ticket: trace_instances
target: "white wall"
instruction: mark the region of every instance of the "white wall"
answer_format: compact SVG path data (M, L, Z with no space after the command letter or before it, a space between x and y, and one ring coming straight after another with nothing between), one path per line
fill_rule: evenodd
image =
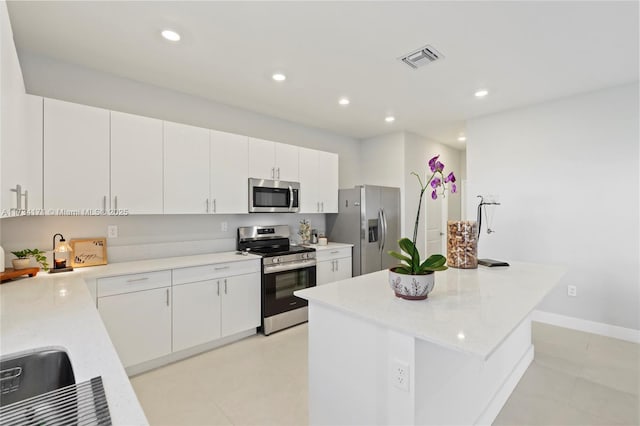
M569 272L555 290L541 303L540 310L628 328L640 329L639 174L639 87L636 83L471 120L467 126L467 148L469 191L467 210L471 219L475 219L476 195L488 193L498 194L502 205L497 208L494 222L495 234L488 235L484 232L479 241L479 256L499 259L564 264L568 265ZM567 298L567 285L576 285L577 297Z

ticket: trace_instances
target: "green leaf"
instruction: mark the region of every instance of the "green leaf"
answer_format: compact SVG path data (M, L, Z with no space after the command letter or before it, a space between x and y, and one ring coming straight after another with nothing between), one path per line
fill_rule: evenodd
M395 258L406 262L409 263L411 262L411 258L408 257L400 253L398 253L394 251L388 251L388 254Z
M432 255L422 263L421 268L437 268L442 266L446 263L446 259L443 255L437 254L433 254L435 255Z
M401 265L396 267L395 270L396 273L410 275L412 274L412 270L410 268Z

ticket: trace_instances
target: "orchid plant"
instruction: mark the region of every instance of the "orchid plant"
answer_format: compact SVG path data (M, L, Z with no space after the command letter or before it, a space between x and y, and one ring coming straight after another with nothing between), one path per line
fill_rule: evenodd
M416 245L421 207L423 198L426 191L431 187L431 199L436 200L440 194L444 198L447 191L447 183L451 186L451 193L457 193L456 179L454 173L450 172L446 177L444 171L445 165L439 161L439 154L429 160L428 164L431 175L427 180L428 171L425 175L424 181L419 174L415 172L410 173L417 177L420 187L420 194L413 235L413 239L405 238L400 239L398 244L402 252L389 251L390 255L402 261L402 263L394 269L396 273L418 275L447 269L446 263L446 259L443 255L437 254L432 255L421 263L420 255Z

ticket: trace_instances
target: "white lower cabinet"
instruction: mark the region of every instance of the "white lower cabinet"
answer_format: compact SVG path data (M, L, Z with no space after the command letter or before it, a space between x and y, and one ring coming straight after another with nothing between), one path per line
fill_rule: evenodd
M230 335L260 326L261 320L261 285L259 272L224 278L224 292L221 305L221 333L222 337Z
M158 280L159 288L143 289L152 286L152 281L155 277L142 274L110 278L98 280L98 309L106 328L122 362L125 367L134 365L169 354L172 350L171 343L172 312L171 303L171 287L166 285L166 280ZM116 294L112 291L106 291L105 287L120 287L123 291ZM170 275L170 271L162 271Z
M352 256L350 247L336 249L334 250L318 250L316 254L317 263L316 272L316 285L321 285L353 277L352 276Z
M173 286L173 351L178 351L202 344L220 338L220 281L209 280Z
M222 277L217 279L174 285L173 290L174 299L173 316L173 351L175 352L258 327L260 323L260 273L252 273L236 276Z

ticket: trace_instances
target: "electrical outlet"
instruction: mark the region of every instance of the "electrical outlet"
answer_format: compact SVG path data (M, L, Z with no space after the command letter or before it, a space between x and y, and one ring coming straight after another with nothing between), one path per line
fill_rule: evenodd
M568 285L567 288L567 293L569 297L576 297L577 295L577 287L574 285Z
M109 238L117 238L118 236L118 226L116 225L108 225L107 230L108 239Z
M390 379L395 387L404 391L408 392L410 384L410 372L408 364L397 360L393 360L391 367L391 375Z
M222 222L221 223L221 232L227 232L228 230L228 222L224 221Z

